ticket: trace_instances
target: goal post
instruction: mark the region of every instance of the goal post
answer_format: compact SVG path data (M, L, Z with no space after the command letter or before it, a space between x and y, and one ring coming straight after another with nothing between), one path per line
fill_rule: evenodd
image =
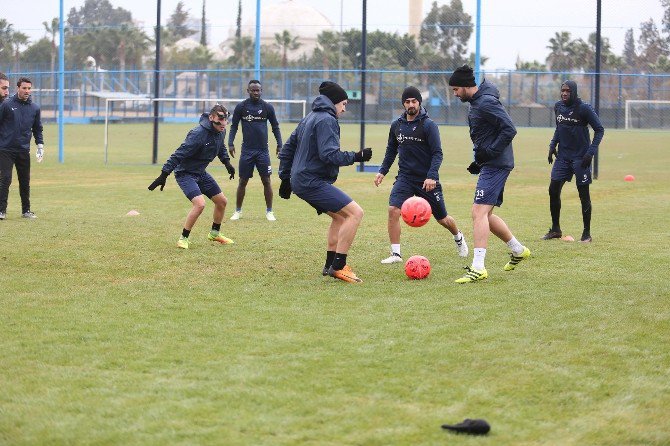
M670 129L670 100L625 100L625 129L649 129L666 130Z
M153 111L154 103L159 103L159 120L165 123L196 122L200 114L209 112L212 106L217 103L225 106L231 114L237 104L249 98L199 98L195 97L183 98L146 98L134 96L130 97L122 97L106 98L104 110L104 163L108 164L110 143L109 130L111 122L119 123L128 122L153 122ZM279 122L297 122L306 116L307 110L307 100L271 99L262 99L266 102L273 105Z

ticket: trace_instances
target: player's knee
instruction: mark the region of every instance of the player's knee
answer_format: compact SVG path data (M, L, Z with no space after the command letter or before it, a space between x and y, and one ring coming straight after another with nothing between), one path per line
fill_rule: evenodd
M204 199L193 199L192 204L193 210L199 214L202 213L205 207L205 203Z
M396 220L400 218L401 214L401 209L397 207L393 206L389 206L388 213L389 219Z
M360 222L362 219L364 215L364 211L361 206L356 203L357 202L352 202L352 205L350 210L350 214L351 218L358 220Z

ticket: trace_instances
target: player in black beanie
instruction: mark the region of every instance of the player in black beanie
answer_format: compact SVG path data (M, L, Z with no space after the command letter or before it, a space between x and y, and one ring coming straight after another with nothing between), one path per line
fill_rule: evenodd
M412 98L416 99L421 105L422 101L422 97L420 92L416 87L412 86L407 86L404 90L402 94L401 100L403 104L408 98Z
M341 86L334 82L330 81L325 81L321 83L319 89L319 93L329 98L333 103L333 104L337 104L345 100L348 100L348 96L345 90Z
M488 278L485 262L489 234L492 233L506 244L511 251L510 260L503 268L506 272L514 270L519 263L531 256L531 251L517 240L503 219L494 213L494 208L502 205L506 181L514 167L514 159L512 141L517 132L511 118L500 101L500 91L491 83L484 79L477 87L471 67L465 65L455 70L449 80L452 92L460 101L469 103L468 120L473 148L474 161L466 169L473 174L479 174L472 209L474 244L474 253L472 265L467 267L464 277L456 279L456 283L471 283Z
M462 87L475 87L476 85L474 76L473 69L467 65L463 65L455 70L449 80L449 86Z

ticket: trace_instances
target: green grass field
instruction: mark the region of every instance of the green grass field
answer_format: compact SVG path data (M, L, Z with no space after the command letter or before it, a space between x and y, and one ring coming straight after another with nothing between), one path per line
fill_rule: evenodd
M600 152L600 179L592 186L594 244L539 240L549 227L547 146L552 129L520 129L515 142L516 167L507 184L504 206L498 212L534 255L511 273L501 270L508 257L505 244L492 237L487 255L488 281L463 286L453 283L467 263L458 257L449 233L434 222L422 228L402 227L403 256L421 254L431 259L432 273L425 281L408 281L400 264L380 265L388 253L386 217L390 179L375 189L372 176L343 167L338 184L367 211L348 260L365 283L352 285L321 276L328 219L294 196L288 202L275 195L276 223L266 222L259 178L250 180L242 221L224 223L222 232L237 242L231 246L214 245L205 238L211 222L211 202L191 234L192 248L183 252L174 247L189 206L171 175L164 192L146 190L161 168L150 164L151 127L125 124L112 126L108 166L104 164L102 125L66 126L65 164L57 163L57 127L46 127L47 158L32 170L32 206L39 218L32 222L20 218L18 183L13 181L6 221L0 222L0 445L80 444L361 445L670 445L670 299L668 242L670 133L607 130ZM445 157L441 174L448 209L472 243L470 208L476 179L465 171L471 155L466 127L441 127ZM563 231L578 238L582 228L577 190L572 182L563 189ZM462 437L442 431L440 424L483 417L493 425L488 438ZM159 164L180 144L190 125L164 125L161 129ZM374 149L373 163L382 161L388 127L368 126L367 141ZM237 181L229 181L217 160L210 169L231 201L227 216L231 215ZM343 147L357 147L359 127L344 125ZM634 174L636 182L623 182L625 174ZM286 138L295 125L283 125ZM133 208L140 216L125 216Z

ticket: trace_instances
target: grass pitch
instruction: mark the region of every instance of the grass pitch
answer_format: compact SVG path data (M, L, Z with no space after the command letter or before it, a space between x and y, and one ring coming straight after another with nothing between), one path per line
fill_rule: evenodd
M275 195L276 223L265 221L261 182L256 176L249 182L242 221L224 223L222 232L237 243L225 247L206 241L212 210L210 202L192 233L192 249L180 252L175 246L189 205L171 176L164 192L145 190L191 126L163 125L158 167L150 165L151 127L127 124L112 126L108 166L103 164L102 126L67 126L65 164L56 163L57 128L46 126L47 161L32 168L32 206L39 218L34 221L21 220L17 180L12 184L7 220L0 222L0 330L0 444L424 445L445 444L532 445L664 445L670 443L670 287L665 275L669 265L667 216L670 210L668 133L607 130L600 152L600 179L592 186L594 244L539 240L549 226L547 145L553 129L520 129L515 142L516 167L507 184L504 206L498 211L534 256L512 272L501 271L508 258L505 244L491 237L487 258L489 280L461 286L453 283L469 260L459 259L449 233L433 222L421 228L402 227L403 257L420 254L430 259L433 271L425 281L407 281L400 264L382 265L378 262L389 254L385 212L393 175L375 189L372 176L343 167L337 184L367 211L348 259L365 283L353 286L321 276L328 221L294 196L286 202ZM472 246L470 208L476 179L465 171L471 155L466 127L441 127L445 157L441 174L447 206ZM563 190L562 230L578 238L582 230L579 200L573 182ZM484 417L493 427L486 439L457 436L441 431L440 424ZM388 126L369 126L367 144L374 148L373 164L382 161ZM225 215L231 215L237 181L230 181L217 160L210 169L231 202ZM357 147L358 126L342 127L343 147ZM282 134L287 138L294 126L285 124ZM634 174L637 181L623 182L625 174ZM139 210L140 216L126 217L129 210Z

